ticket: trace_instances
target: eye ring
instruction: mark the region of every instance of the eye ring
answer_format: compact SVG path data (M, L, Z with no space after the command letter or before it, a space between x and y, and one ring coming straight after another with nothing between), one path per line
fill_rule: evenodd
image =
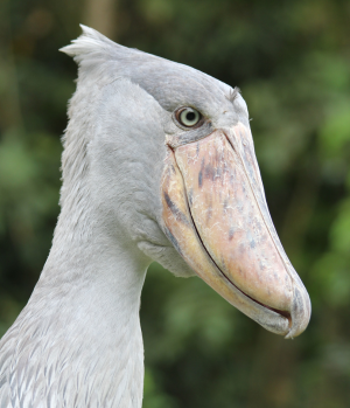
M187 128L193 128L197 126L202 122L203 117L200 112L190 107L183 107L181 108L175 112L175 116L178 122L183 126Z

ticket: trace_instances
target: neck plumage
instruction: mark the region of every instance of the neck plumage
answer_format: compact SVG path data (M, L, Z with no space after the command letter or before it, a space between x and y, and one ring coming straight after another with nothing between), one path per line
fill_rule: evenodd
M77 214L63 208L56 229L52 248L39 281L27 305L0 344L0 388L0 406L25 407L51 406L56 407L104 407L141 408L143 377L143 349L139 318L140 296L149 260L135 247L119 240L118 235L110 233L95 221L89 224L88 219L98 219L98 214L86 214L73 220L71 214ZM2 401L11 401L6 406Z

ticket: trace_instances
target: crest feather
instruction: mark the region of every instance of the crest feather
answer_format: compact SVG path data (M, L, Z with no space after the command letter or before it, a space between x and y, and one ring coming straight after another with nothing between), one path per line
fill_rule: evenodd
M70 44L59 49L62 52L74 58L75 61L79 63L87 57L95 59L99 59L109 57L109 58L115 53L116 49L123 49L126 48L114 42L94 29L93 29L82 24L79 24L83 32L77 39L73 40Z

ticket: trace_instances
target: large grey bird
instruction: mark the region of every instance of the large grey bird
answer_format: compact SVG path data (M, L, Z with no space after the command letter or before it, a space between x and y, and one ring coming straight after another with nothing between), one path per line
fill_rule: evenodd
M99 407L140 408L142 403L143 373L143 345L139 318L140 296L148 266L154 259L178 276L198 275L229 302L268 330L289 338L295 337L306 328L310 317L310 302L307 292L284 252L270 217L255 155L246 105L238 90L192 68L116 44L92 29L83 26L83 35L62 50L79 62L77 89L69 106L69 123L63 140L61 209L50 253L39 280L28 303L0 343L0 408L95 408Z

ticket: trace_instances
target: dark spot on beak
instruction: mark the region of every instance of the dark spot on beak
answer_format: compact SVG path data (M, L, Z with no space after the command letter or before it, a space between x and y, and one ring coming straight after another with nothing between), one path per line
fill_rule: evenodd
M231 227L229 231L229 240L231 241L234 235L234 231L235 232L233 227Z
M193 203L193 189L191 188L188 195L188 200L190 205L194 204Z
M187 218L185 214L179 209L166 192L164 192L164 197L167 204L169 208L174 215L177 221L179 221L183 223L184 224L189 226L189 223Z
M239 252L242 256L246 251L246 249L244 244L242 242L239 246Z
M229 179L229 182L232 187L234 184L234 176L231 172Z
M246 276L246 272L240 268L238 268L238 271L241 276L245 277Z
M201 167L198 177L198 186L201 188L203 184L203 173L204 167L205 161L204 163L204 158L203 158L201 163ZM197 145L198 147L198 144Z
M256 244L254 240L253 239L250 243L250 246L253 250L255 248Z
M211 179L213 181L215 180L216 172L214 168L211 164L209 164L205 166L205 176L207 179Z
M226 197L223 203L223 206L224 214L226 213L228 206L228 198Z
M203 178L202 169L199 173L198 178L198 185L201 189L203 182Z
M216 171L215 178L221 178L223 171L221 166L219 164L216 168Z
M182 256L183 254L180 247L178 242L172 233L166 228L165 231L168 238L175 248L180 254Z

